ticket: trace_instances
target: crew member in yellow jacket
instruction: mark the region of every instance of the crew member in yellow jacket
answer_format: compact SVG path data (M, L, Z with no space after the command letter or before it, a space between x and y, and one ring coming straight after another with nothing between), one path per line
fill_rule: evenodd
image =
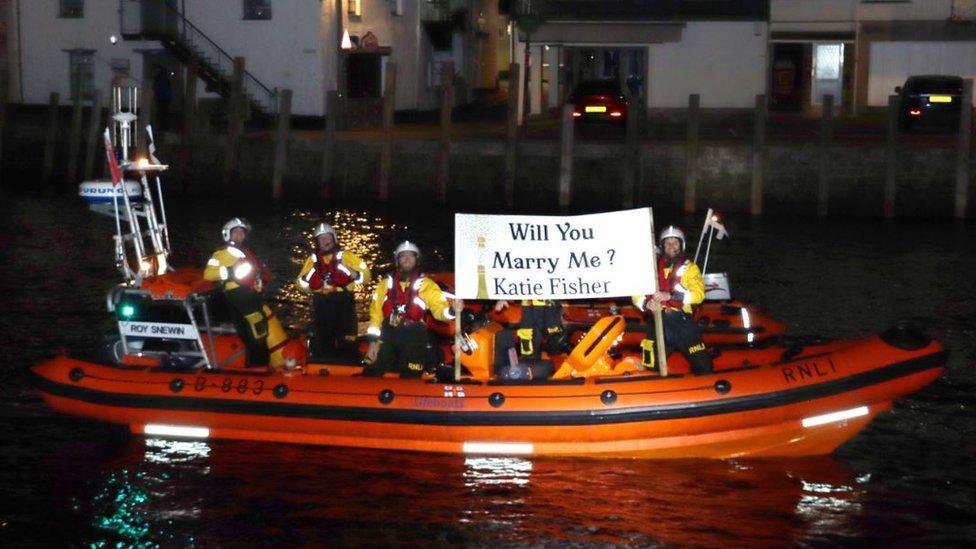
M705 288L701 271L696 264L684 255L685 237L682 230L674 226L668 226L661 233L659 240L663 253L658 257L658 291L652 295L634 297L634 304L643 311L651 311L656 307L661 307L666 352L680 351L687 358L695 375L713 372L713 364L703 342L700 328L691 316L693 306L700 304L704 300ZM654 367L654 324L649 319L647 337L642 342L642 355L645 366Z
M423 318L429 309L435 319L446 322L454 320L454 314L439 286L418 270L420 252L418 247L410 241L404 241L394 251L395 267L394 272L379 280L373 295L370 311L370 320L367 335L372 338L365 360L364 376L379 376L390 371L397 371L404 377L418 377L426 370L434 369L441 361L440 351L431 344Z
M279 351L289 340L269 307L265 305L261 293L265 284L271 280L271 272L244 243L251 230L250 225L243 218L235 217L224 224L221 235L226 245L216 250L208 261L204 273L204 278L222 289L231 310L233 320L238 334L245 343L245 361L247 366L269 366L269 352ZM273 341L269 351L269 331L273 333Z
M370 281L371 273L365 261L352 252L343 249L339 244L336 232L330 224L320 223L314 229L315 247L306 259L296 280L297 289L313 295L314 335L311 339L310 354L321 360L348 358L356 353L357 323L355 307L355 292Z

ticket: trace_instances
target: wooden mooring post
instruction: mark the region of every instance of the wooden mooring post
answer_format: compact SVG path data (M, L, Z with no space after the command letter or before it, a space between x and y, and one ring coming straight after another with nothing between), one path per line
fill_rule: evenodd
M42 180L49 190L52 183L54 160L58 130L59 120L59 107L60 95L56 92L52 92L49 97L48 123L46 136L44 154L42 164Z
M95 165L96 159L104 159L104 155L97 154L100 133L103 129L103 111L101 90L96 89L94 92L89 118L89 123L86 141L85 158L85 165L83 177L86 180L92 179L95 175Z
M69 132L69 150L67 168L65 179L70 182L74 182L77 176L81 142L82 117L83 113L82 96L80 87L75 92L72 102L72 113L71 124Z
M571 191L573 171L574 124L573 117L573 104L563 104L561 115L559 178L558 182L559 204L560 210L567 211L571 203Z
M967 217L968 192L971 169L970 165L971 143L973 78L968 78L963 80L963 86L957 148L956 168L955 173L956 178L954 208L954 217L958 220L963 220Z
M140 102L138 127L133 133L141 133L140 139L144 138L149 139L145 134L145 126L152 126L154 131L154 135L160 135L157 128L155 126L161 115L156 109L155 100L155 94L152 79L148 79L143 81L139 90L139 104Z
M275 151L272 181L272 198L276 203L283 197L283 179L287 166L287 153L290 141L290 129L292 90L283 88L279 93L279 108L277 118L277 125L275 137Z
M382 108L382 127L383 139L380 157L379 179L378 183L377 198L379 202L388 202L390 194L392 165L394 144L393 127L395 104L396 74L397 65L393 62L388 62L386 66L386 77Z
M685 213L691 213L695 211L696 203L696 192L698 176L699 152L699 116L700 94L691 94L689 98L687 126L686 161L684 204L683 209Z
M507 110L505 157L504 192L506 206L510 208L515 205L515 189L517 154L518 108L518 100L519 92L517 88L520 78L520 65L512 62L509 66L509 84Z
M234 63L231 90L228 106L228 131L222 182L224 189L228 189L238 173L240 161L240 148L246 113L244 86L245 58L241 57L234 57Z
M336 129L339 105L338 94L337 90L329 90L326 95L326 112L324 136L324 145L319 189L321 198L325 200L332 198L336 194L334 180L336 152Z
M191 161L191 156L193 133L195 129L196 105L196 95L198 68L196 60L191 58L186 68L184 81L183 100L183 119L179 153L179 170L182 192L186 193L188 189L189 171L189 165Z
M633 208L635 201L635 194L640 185L641 161L641 151L638 137L638 124L641 111L640 107L636 105L637 97L628 93L628 108L626 113L627 117L625 123L625 160L623 164L623 182L621 192L621 208Z
M8 100L7 88L9 80L8 72L5 67L0 67L0 197L4 195L5 184L4 171L3 138L5 131L7 116L7 98Z
M897 187L898 147L898 124L900 105L900 97L896 95L889 95L888 100L887 123L885 150L885 175L883 211L885 219L893 219L895 214Z
M447 194L450 175L451 133L451 119L454 96L454 74L453 63L448 62L444 65L441 78L442 83L440 113L440 140L437 163L436 188L437 203L442 205L447 203Z
M832 170L831 161L831 153L833 137L833 95L825 94L822 99L821 118L821 136L818 157L818 187L817 216L822 217L828 216L830 187L829 181Z
M757 94L755 99L753 139L751 186L750 193L750 213L754 216L762 216L763 204L763 191L766 168L766 137L767 103L765 94Z

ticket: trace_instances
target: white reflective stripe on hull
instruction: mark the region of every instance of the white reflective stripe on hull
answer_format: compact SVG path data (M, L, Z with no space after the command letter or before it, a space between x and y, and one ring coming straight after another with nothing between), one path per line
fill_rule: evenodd
M203 427L193 427L158 424L145 424L143 432L148 435L171 436L194 438L207 438L210 434L209 428Z
M811 427L841 421L852 418L864 416L868 414L869 410L867 406L861 406L856 408L805 418L802 421L803 427Z
M534 453L534 446L530 443L498 443L476 442L465 442L462 446L463 453L476 454L511 455L524 455Z

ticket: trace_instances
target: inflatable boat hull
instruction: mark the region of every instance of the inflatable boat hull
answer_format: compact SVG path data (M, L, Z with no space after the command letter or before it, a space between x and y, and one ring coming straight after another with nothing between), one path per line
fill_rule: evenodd
M128 426L135 433L344 446L398 450L475 454L664 458L727 458L747 456L799 456L827 454L852 437L899 398L924 388L941 374L945 361L944 349L936 341L909 351L876 337L810 347L793 357L783 348L765 349L760 363L726 352L722 371L702 376L682 375L663 377L647 374L525 383L472 381L448 382L348 375L357 369L349 366L323 367L318 370L331 375L276 374L238 370L188 372L162 368L110 366L63 356L34 367L31 374L46 403L60 412Z

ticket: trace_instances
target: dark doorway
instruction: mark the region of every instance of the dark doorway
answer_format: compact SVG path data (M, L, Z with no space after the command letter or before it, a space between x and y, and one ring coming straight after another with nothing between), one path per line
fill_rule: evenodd
M382 93L381 83L382 79L381 72L381 54L351 54L348 59L347 68L348 96L352 98L380 98Z
M772 63L770 73L770 109L784 111L800 111L803 107L807 83L805 77L809 68L808 55L805 51L805 44L799 43L774 43L773 49Z

